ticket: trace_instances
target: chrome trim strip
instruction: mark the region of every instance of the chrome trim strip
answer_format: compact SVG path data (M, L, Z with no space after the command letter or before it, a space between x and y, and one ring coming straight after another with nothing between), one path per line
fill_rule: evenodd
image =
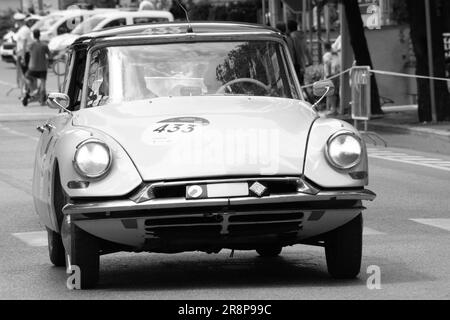
M195 223L175 224L161 225L149 226L145 226L145 231L147 232L151 232L154 230L147 230L150 229L154 229L165 228L176 227L209 226L219 226L223 225L223 222L218 222L216 223ZM289 220L277 220L265 221L243 222L228 222L228 226L245 225L255 225L270 224L293 223L299 223L299 224L303 222L303 219L293 219Z
M326 191L320 192L316 195L312 195L299 193L290 195L276 195L259 198L254 197L236 198L205 199L199 200L187 200L183 198L157 199L151 200L141 203L136 203L131 200L116 200L75 204L70 203L64 206L63 211L64 215L73 215L91 213L117 212L121 211L155 209L186 208L198 207L219 206L258 204L283 203L288 202L322 201L341 200L364 200L373 201L376 197L375 193L369 190L359 190L355 191Z
M259 177L239 178L217 179L202 179L182 181L175 181L161 182L149 183L151 187L165 187L185 185L198 184L204 184L227 183L243 182L254 181L268 181L285 182L301 180L301 177L293 177L288 176L284 177Z

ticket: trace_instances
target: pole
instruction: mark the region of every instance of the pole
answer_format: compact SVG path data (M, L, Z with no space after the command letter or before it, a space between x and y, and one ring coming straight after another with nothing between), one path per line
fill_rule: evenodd
M353 66L353 52L351 44L344 4L340 2L339 7L340 28L341 42L341 70L346 70ZM340 97L339 114L342 115L344 114L345 110L349 105L351 101L351 90L349 82L349 74L347 73L340 76Z
M425 6L426 24L427 40L428 58L429 72L431 77L434 77L434 68L433 53L432 40L431 19L430 0L425 0ZM436 103L435 89L435 85L434 80L430 79L430 96L431 102L432 120L433 124L437 122Z
M266 0L262 0L262 24L265 25L266 25Z
M305 33L307 29L307 0L303 0L302 5L302 31Z

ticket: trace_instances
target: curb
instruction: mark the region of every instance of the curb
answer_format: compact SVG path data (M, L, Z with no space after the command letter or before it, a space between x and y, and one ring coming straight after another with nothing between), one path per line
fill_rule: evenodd
M412 127L401 125L393 125L382 123L370 123L369 121L368 128L379 133L386 132L405 134L415 135L430 138L436 138L445 142L450 143L450 132L442 130L431 129L431 128Z
M8 114L0 114L0 122L24 121L45 120L46 120L53 117L58 113L12 113Z

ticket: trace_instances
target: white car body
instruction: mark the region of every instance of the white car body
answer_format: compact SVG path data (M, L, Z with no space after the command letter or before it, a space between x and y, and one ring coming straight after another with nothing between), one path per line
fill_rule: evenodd
M49 48L52 53L56 54L64 51L77 39L83 34L93 31L97 31L112 27L147 23L166 22L170 22L174 21L173 14L167 11L155 10L147 10L143 11L120 11L97 14L91 17L78 27L83 27L84 24L88 24L95 21L94 27L91 29L83 30L82 33L76 32L78 33L73 32L55 36L49 43Z
M364 187L368 185L368 164L367 151L359 131L342 120L322 118L303 97L285 38L274 29L248 24L206 23L173 23L120 27L91 33L77 40L69 49L67 79L63 93L49 94L49 105L64 111L37 129L42 133L36 152L32 191L36 211L48 231L50 258L55 265L64 265L64 256L80 267L83 288L93 287L98 279L99 255L123 250L172 253L197 250L212 253L223 249L256 250L263 256L278 255L282 247L301 243L325 246L330 274L336 277L354 278L360 270L362 242L362 201L373 201L377 195ZM332 82L314 85L317 94L329 93Z

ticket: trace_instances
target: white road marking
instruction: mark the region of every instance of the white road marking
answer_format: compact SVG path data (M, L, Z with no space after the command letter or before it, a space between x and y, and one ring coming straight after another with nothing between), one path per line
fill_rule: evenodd
M25 134L9 128L10 127L3 126L5 125L0 124L0 129L3 130L3 131L16 136L24 137L30 139L34 141L39 141L39 138Z
M15 233L11 234L26 243L27 245L35 247L43 247L48 245L47 232L45 231L37 231L33 232Z
M15 84L7 82L0 80L0 85L2 85L10 87L15 87L18 85L16 84Z
M364 227L363 230L363 235L366 236L372 236L381 235L385 235L385 233L378 231L374 229L368 227Z
M450 172L450 161L439 159L433 158L429 158L422 156L418 156L408 155L404 153L400 153L394 152L387 150L382 150L374 148L368 148L368 157L374 158L397 162L415 165L427 167L431 168Z
M410 220L415 222L418 223L434 227L442 229L448 231L450 231L450 219L410 219Z

